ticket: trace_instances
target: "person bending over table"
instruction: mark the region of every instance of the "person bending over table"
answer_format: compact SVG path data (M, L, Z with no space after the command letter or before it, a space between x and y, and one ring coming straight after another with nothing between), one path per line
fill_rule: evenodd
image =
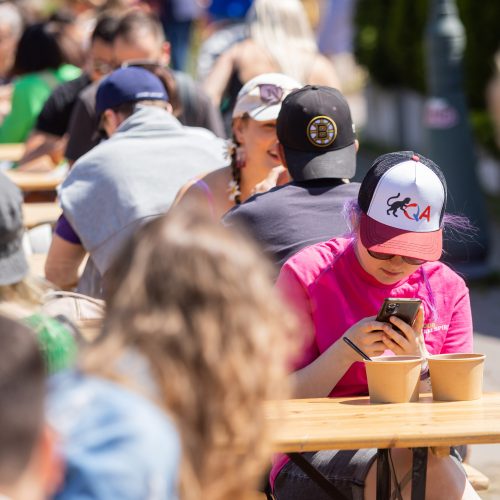
M346 336L370 356L377 356L389 351L397 355L417 355L425 357L431 354L463 352L472 352L472 322L468 290L462 278L441 262L443 229L447 227L462 233L471 233L472 227L466 219L445 214L447 191L445 178L437 165L428 159L409 151L385 154L377 158L361 184L357 204L353 201L345 208L353 229L350 236L312 245L289 259L282 268L277 284L298 313L304 338L302 351L294 376L296 397L301 398L367 395L368 390L365 370L360 358L341 338ZM376 482L375 449L342 451L334 450L303 454L349 498L375 498ZM442 492L447 491L447 499L478 498L456 458L439 458L430 453L427 472L427 499L442 498ZM271 472L271 482L277 499L326 498L326 494L295 465L283 457L278 457ZM375 321L376 315L385 297L420 298L422 303L413 327L392 316L391 324ZM409 498L411 486L411 451L407 449L392 449L391 455L399 485L403 498ZM396 332L395 327L401 328L402 334Z

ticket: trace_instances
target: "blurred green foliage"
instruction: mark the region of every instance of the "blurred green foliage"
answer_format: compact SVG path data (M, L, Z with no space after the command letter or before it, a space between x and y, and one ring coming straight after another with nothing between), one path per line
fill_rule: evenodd
M425 94L424 34L430 4L430 0L358 0L356 17L357 33L355 43L356 59L367 68L373 80L383 87L406 87ZM477 140L493 154L500 157L500 153L494 143L491 123L485 108L485 89L495 70L494 63L494 54L500 47L500 30L498 24L500 17L500 0L457 0L460 17L465 27L467 42L464 58L464 76L465 90L471 111L471 120Z
M357 60L368 69L373 80L384 87L407 87L421 92L425 91L423 36L427 13L427 0L358 0L356 16L357 32L355 43L355 48Z

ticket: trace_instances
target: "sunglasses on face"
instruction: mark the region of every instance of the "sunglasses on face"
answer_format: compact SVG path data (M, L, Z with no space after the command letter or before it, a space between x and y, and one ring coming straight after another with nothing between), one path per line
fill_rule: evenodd
M395 254L389 254L371 251L372 250L367 249L368 254L375 259L380 260L389 260L396 256ZM417 266L423 264L428 261L424 259L412 258L414 257L401 256L404 262L408 264Z
M103 61L98 60L94 60L92 64L92 67L95 72L100 74L103 75L107 74L113 71L114 67L114 65L110 63Z
M162 67L166 67L164 64L157 62L149 60L130 60L122 63L118 68L139 67L152 71L158 68Z

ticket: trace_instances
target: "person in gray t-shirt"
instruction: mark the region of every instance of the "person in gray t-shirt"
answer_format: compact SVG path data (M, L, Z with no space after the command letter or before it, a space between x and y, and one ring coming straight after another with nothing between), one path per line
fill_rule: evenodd
M101 297L101 278L109 267L123 243L137 227L146 221L167 211L180 187L193 177L224 165L224 142L209 131L201 128L184 127L172 114L166 91L160 79L144 68L130 67L117 70L101 81L96 94L96 110L100 118L101 128L111 137L97 146L77 161L62 186L60 193L63 215L57 224L45 267L46 278L62 288L70 288L78 282L77 291L96 297ZM89 257L84 273L78 281L78 269L87 252Z

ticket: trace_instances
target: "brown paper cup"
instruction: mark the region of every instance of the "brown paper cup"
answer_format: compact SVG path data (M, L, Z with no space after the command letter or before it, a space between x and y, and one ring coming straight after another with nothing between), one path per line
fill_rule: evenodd
M483 375L483 371L485 355L481 354L469 354L462 353L458 354L451 354L433 355L428 358L432 387L433 399L441 401L463 401L479 399L482 395Z
M367 373L369 394L371 403L400 403L412 401L418 401L419 395L419 381L421 370L422 359L417 356L382 356L372 358L372 361L364 361Z

